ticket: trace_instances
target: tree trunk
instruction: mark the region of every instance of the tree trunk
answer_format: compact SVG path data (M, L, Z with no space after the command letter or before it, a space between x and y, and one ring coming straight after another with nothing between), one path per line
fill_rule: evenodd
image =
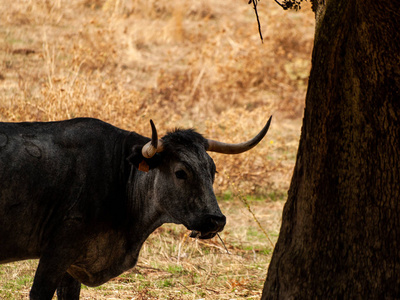
M261 299L400 299L400 5L399 1L373 0L325 0L319 1L313 56L302 131L295 169L283 214L281 232L269 268Z

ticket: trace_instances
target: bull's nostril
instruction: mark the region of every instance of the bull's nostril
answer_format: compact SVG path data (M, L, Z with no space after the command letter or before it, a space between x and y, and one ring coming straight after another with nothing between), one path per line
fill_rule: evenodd
M214 219L212 219L211 222L216 225L218 226L222 226L225 225L225 221L218 220Z
M224 227L226 223L226 217L224 216L210 216L211 220L210 220L214 227L213 229L216 231L221 231Z

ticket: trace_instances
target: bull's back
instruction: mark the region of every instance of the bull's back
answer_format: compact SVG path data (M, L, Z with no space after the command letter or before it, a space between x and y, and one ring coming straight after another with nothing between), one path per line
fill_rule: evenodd
M52 231L57 229L67 217L81 217L83 207L88 196L93 197L102 194L105 183L98 180L109 181L112 175L107 173L111 167L113 144L119 133L119 129L95 119L77 119L68 121L41 123L0 123L0 245L0 262L17 260L38 257L42 246L47 243Z

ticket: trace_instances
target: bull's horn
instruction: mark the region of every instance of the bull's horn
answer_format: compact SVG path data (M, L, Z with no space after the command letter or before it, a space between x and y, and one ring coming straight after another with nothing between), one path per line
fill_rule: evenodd
M206 150L209 151L227 154L238 154L249 150L254 147L263 139L267 132L271 123L272 115L264 127L255 137L248 141L242 143L234 144L230 144L217 141L208 139L209 148Z
M152 136L151 141L144 145L142 149L142 153L143 157L148 158L152 158L157 152L161 152L163 149L162 141L158 139L157 131L155 126L152 120L150 120L150 122L152 130Z

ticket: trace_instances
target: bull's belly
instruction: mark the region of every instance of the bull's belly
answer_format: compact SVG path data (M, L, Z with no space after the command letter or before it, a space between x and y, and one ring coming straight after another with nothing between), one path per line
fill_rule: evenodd
M39 250L34 247L26 247L27 244L30 244L22 240L14 241L16 240L10 240L3 242L6 240L1 239L1 232L0 234L0 264L8 263L18 261L30 259L36 259L40 257Z
M0 264L5 263L21 260L39 258L39 245L38 240L33 232L33 227L26 223L24 224L24 219L14 219L19 221L10 222L1 217L0 224Z
M3 180L0 184L0 263L27 259L39 257L40 245L40 240L45 236L46 220L49 218L50 212L43 208L39 210L37 202L33 195L25 189L21 183L19 187L13 186L11 182L7 182ZM42 210L44 213L37 213Z

